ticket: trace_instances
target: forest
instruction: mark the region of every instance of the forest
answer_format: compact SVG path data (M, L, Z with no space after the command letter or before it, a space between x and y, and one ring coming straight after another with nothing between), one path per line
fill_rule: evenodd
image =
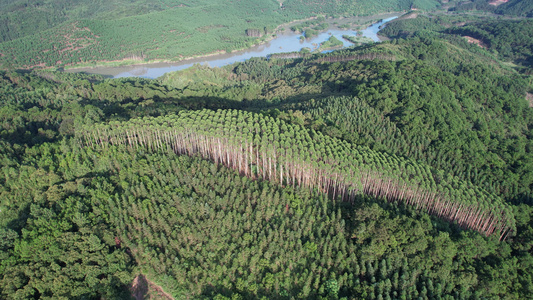
M517 15L502 19L476 8L468 11L426 12L416 10L386 26L379 34L391 40L365 44L326 53L293 53L253 59L218 68L199 65L155 79L127 78L112 79L84 73L67 73L45 68L0 70L0 299L529 299L533 293L533 85L532 60L533 22ZM121 7L112 0L100 4L118 15L114 21L102 10L91 11L82 1L69 1L11 1L0 6L16 15L56 8L64 10L56 20L51 17L36 30L57 30L72 17L94 18L79 22L135 22L141 10L149 15L182 8L177 1L164 1L150 7L145 0ZM283 7L300 7L300 14L315 13L323 4L318 0L305 7L298 1L285 1ZM331 15L361 5L341 1L321 12ZM4 40L0 45L27 38L22 27ZM391 1L391 5L430 6L431 1ZM508 6L526 5L511 1L490 12L494 14ZM375 10L392 8L383 0Z
M515 0L501 1L500 5L495 5L494 1L476 0L471 1L466 1L457 3L457 5L451 8L452 11L463 12L480 11L494 13L502 15L520 16L529 17L533 17L533 3L530 1Z

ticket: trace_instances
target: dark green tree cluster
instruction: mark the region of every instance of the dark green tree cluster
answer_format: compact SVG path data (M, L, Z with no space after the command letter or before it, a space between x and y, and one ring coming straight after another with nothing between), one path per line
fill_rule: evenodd
M511 15L522 16L533 17L533 5L530 1L522 0L511 0L501 5L496 9L496 13L506 15Z
M245 299L257 299L264 297L276 299L305 298L347 298L351 299L410 298L420 296L449 298L521 293L520 288L507 285L502 280L518 281L514 269L502 271L501 264L483 259L495 251L510 252L507 244L497 244L497 239L486 240L464 233L453 238L447 233L436 231L437 226L424 214L422 218L412 219L414 211L368 198L360 197L352 204L332 201L318 194L301 189L282 188L268 182L250 180L226 169L197 159L174 155L172 151L165 157L159 151L149 155L138 152L125 153L123 148L112 146L98 151L116 158L121 182L115 196L109 199L109 210L125 245L130 245L140 260L145 262L144 271L178 297L223 297L239 296ZM498 280L473 275L478 268L497 276ZM467 268L473 263L480 264L472 269Z
M495 14L515 16L532 17L533 15L533 5L531 1L525 0L512 0L506 1L497 5L491 4L491 1L483 0L475 0L471 1L458 2L456 6L449 8L450 11L459 12L475 11L484 12L497 13Z
M327 29L328 25L329 24L325 23L324 24L325 18L324 16L317 16L317 17L311 20L306 21L296 25L291 26L290 29L295 32L299 33L303 33L304 32L308 29L310 28L314 28L316 30L322 30Z
M354 87L352 95L364 100L341 100L328 102L322 101L324 111L315 110L312 115L342 130L337 136L397 154L421 159L438 168L447 170L453 174L468 177L477 182L486 185L491 190L513 197L530 193L530 167L529 145L527 124L531 123L531 113L524 98L526 93L524 83L503 77L495 80L496 84L491 87L482 82L474 83L467 74L449 77L437 69L424 67L408 71L407 65L380 63L369 63L367 70L381 76L369 81L365 78L350 85ZM390 140L386 138L390 132L377 128L370 118L365 120L363 115L374 114L388 127L396 127L398 134L404 136L405 143L398 139ZM509 172L498 178L494 169L499 165L493 162L503 157L507 163L498 167L513 170L518 176L510 179ZM482 180L473 178L475 170L467 170L468 166L475 167L479 171L491 173ZM487 103L479 106L475 99L482 99ZM508 122L516 122L517 127L507 127ZM487 151L481 149L487 149L496 156L492 157L487 155ZM357 111L361 111L370 109L357 117ZM341 74L336 70L331 70L329 74ZM347 107L358 107L344 113ZM506 155L507 151L513 151L513 156ZM464 115L456 120L452 116ZM500 135L506 131L510 135ZM359 102L363 102L362 106L357 106ZM381 77L385 74L391 77ZM319 105L313 104L317 109Z
M504 21L478 22L461 27L451 28L445 32L473 37L482 41L484 45L494 52L503 60L508 61L513 61L528 66L533 65L533 20L524 20L520 21Z
M456 6L449 8L449 11L458 12L460 13L465 12L477 11L482 12L489 12L493 13L495 12L497 8L495 5L491 5L488 0L474 0L472 1L458 2ZM528 1L518 0L519 1L527 2Z
M200 299L235 297L247 299L271 298L360 299L439 297L447 299L466 297L527 296L532 290L531 279L531 207L521 206L517 211L519 235L499 244L496 237L488 238L432 218L407 206L360 195L351 203L334 201L308 189L284 187L265 181L249 179L230 169L193 157L175 155L172 149L157 151L134 150L124 146L110 146L98 149L80 148L75 140L69 139L62 142L31 147L23 155L12 151L7 142L2 149L2 157L11 163L2 167L2 241L0 247L0 295L7 299L48 297L70 299L97 298L128 298L126 286L140 271L174 297Z
M436 37L448 39L452 41L458 37L474 38L480 41L478 52L482 52L481 48L489 49L488 52L493 54L503 61L510 61L520 65L531 66L532 58L533 23L530 19L518 20L495 20L488 17L457 15L419 15L409 19L408 15L388 23L386 27L380 31L380 34L392 38L406 38L415 36L427 38L430 37ZM470 46L470 51L474 48Z
M2 174L0 196L0 206L2 217L0 223L0 299L65 299L128 298L127 286L132 282L135 262L126 248L121 247L114 242L114 234L110 229L108 218L100 208L103 199L96 196L105 193L100 176L89 173L98 170L89 166L86 156L69 147L67 143L46 144L27 149L22 155L17 148L2 140Z
M186 72L178 72L163 79L163 83L183 89L184 93L204 97L218 93L235 100L244 99L234 91L249 91L247 99L264 99L273 103L269 106L260 101L242 103L242 107L278 108L286 112L284 118L351 142L394 154L420 160L446 173L474 183L513 202L531 201L532 170L530 131L532 119L531 111L525 98L529 89L527 78L497 62L495 56L461 39L416 38L379 44L297 59L255 59L221 70L199 70L200 77ZM212 88L207 89L194 81L212 82ZM345 95L351 98L328 100L331 95ZM279 116L275 109L271 109L272 116ZM394 138L389 137L395 131Z
M391 38L404 38L411 37L426 31L440 31L446 28L450 23L463 22L466 18L462 16L451 20L443 16L433 16L431 17L423 15L419 15L414 12L413 13L405 15L397 19L387 23L385 27L379 31L379 34Z

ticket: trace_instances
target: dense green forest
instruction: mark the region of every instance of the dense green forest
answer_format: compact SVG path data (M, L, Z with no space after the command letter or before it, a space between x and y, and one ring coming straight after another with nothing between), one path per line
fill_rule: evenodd
M531 1L517 0L500 1L488 0L473 0L471 1L459 1L456 6L450 8L451 11L460 12L474 12L472 11L495 13L495 14L504 15L516 16L531 17L533 16L533 4Z
M229 111L212 114L207 110L199 114L181 114L175 118L142 119L123 124L113 124L109 126L88 126L77 131L83 145L94 147L108 144L129 146L134 148L145 147L151 150L170 147L175 153L191 155L199 153L202 157L238 170L240 174L254 178L261 178L287 185L317 189L335 198L350 202L360 193L387 199L392 202L401 201L432 213L466 228L474 229L487 235L499 232L501 241L513 228L512 212L493 196L467 186L453 178L438 178L437 182L427 167L364 149L353 148L350 144L302 130L298 126L294 127L252 114L243 114L236 111ZM476 198L475 204L467 201L472 197ZM499 205L502 210L495 210Z
M500 14L504 14L522 16L533 17L533 4L529 1L511 0L497 8L496 13Z
M39 69L0 71L0 299L245 299L529 299L533 293L533 125L532 24L529 19L499 20L487 15L424 13L418 10L390 24L379 33L392 39L322 54L295 54L258 58L216 69L199 65L152 80L133 78L107 79L101 76ZM124 8L112 1L102 2L102 10L91 11L83 2L11 1L0 7L22 15L35 10L62 9L61 18L51 19L34 30L57 30L71 18L84 17L86 22L112 22L104 7L131 23L141 16L164 13L186 7L175 1L161 1L158 6L147 6L146 1L134 1ZM325 8L319 0L305 7L297 1L285 1L282 8L300 7L299 14L354 12L357 4L341 4ZM381 2L370 9L380 10L437 5L430 1ZM137 292L139 277L149 280L149 291ZM26 38L22 26L19 32L8 43ZM277 1L261 5L280 7Z
M469 40L471 43L476 42L482 48L487 49L501 60L514 63L520 65L531 66L533 63L533 22L531 19L515 20L496 20L489 18L483 17L439 15L431 15L427 16L419 16L415 18L402 18L389 24L379 33L390 38L403 38L417 36L421 37L436 36L448 39L459 36Z

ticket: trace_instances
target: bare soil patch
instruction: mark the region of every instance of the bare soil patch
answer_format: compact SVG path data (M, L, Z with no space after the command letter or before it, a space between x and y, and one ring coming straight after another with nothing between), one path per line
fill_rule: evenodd
M72 24L72 28L62 35L63 42L62 48L58 50L60 54L67 52L77 51L85 48L94 44L98 44L97 37L88 27L78 27L77 22Z
M470 43L478 45L478 46L483 48L486 49L488 48L481 40L473 38L473 37L468 36L464 36L467 40Z
M418 17L418 13L415 12L411 12L399 17L398 20L414 19Z
M528 101L529 105L529 107L533 107L533 94L531 93L526 93L526 100Z
M491 0L490 2L489 0L489 5L498 6L502 4L506 3L510 0Z
M210 31L208 30L219 28L226 28L229 26L218 24L214 25L210 25L196 28L197 31L204 33L208 33Z
M174 300L174 298L169 294L163 291L163 289L159 286L147 279L144 275L140 274L134 280L131 285L130 290L134 299L139 300L151 299L158 300Z

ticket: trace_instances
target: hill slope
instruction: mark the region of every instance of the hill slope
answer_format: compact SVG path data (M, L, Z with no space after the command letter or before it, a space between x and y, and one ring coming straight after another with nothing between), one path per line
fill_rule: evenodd
M29 72L0 72L0 298L128 299L130 283L141 273L175 298L208 299L268 299L497 298L526 298L533 293L533 212L531 197L532 179L532 112L525 95L531 89L528 72L519 72L492 53L451 34L440 37L425 35L326 54L305 56L295 59L256 59L222 68L195 67L154 80L128 78L110 80L97 76L36 70ZM499 234L486 236L468 228L484 216L476 211L491 215L481 227L490 227L501 215L504 210L513 230L502 242ZM448 206L419 209L433 192L451 197ZM462 205L450 223L440 212L455 206ZM468 213L460 210L468 205L479 208Z

